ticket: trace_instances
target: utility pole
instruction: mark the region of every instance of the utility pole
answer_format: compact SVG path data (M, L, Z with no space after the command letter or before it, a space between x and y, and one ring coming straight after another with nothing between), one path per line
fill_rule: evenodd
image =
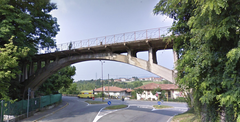
M109 73L108 75L108 93L110 99L109 88Z
M102 74L102 103L104 101L104 97L103 86L103 63L106 63L104 61L100 60L101 64Z

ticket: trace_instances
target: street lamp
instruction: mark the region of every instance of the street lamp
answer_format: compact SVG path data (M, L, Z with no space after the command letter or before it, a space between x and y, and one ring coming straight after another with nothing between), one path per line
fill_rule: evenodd
M101 64L102 76L102 103L104 101L104 97L103 88L103 63L106 63L104 61L100 60Z

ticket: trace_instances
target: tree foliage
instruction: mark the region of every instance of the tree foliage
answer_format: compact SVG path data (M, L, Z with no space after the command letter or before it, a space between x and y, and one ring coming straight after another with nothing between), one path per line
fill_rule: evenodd
M223 121L233 121L240 120L240 103L239 105L240 97L240 84L239 80L240 72L239 63L240 65L239 57L240 52L239 29L239 18L240 14L239 12L240 6L239 1L231 0L209 0L205 1L201 0L160 0L160 2L155 6L154 11L155 14L162 14L174 19L174 22L170 30L173 34L170 39L174 39L174 50L178 53L179 59L177 63L177 68L178 72L177 77L177 82L181 88L192 91L194 102L195 111L201 116L202 121L219 121L220 119Z
M6 44L8 39L12 36L14 36L13 41L14 45L21 47L29 47L31 51L29 55L33 56L37 51L38 50L38 46L51 48L55 46L55 43L53 39L56 35L59 30L59 26L57 23L57 19L53 17L49 14L52 10L57 9L56 4L54 3L50 3L50 0L40 0L42 1L34 0L1 0L0 9L1 14L0 17L1 18L0 23L0 41L1 39L0 45Z
M76 69L75 66L68 66L66 67L65 67L61 69L47 79L40 87L38 91L38 93L42 94L47 95L51 94L56 93L62 88L69 88L70 86L72 87L74 86L71 86L73 82L74 79L72 78L75 74Z
M18 68L18 62L19 58L22 58L26 56L29 50L28 48L21 49L16 46L14 46L12 41L10 38L9 42L11 43L7 44L4 44L4 47L0 48L0 99L10 100L8 99L10 99L8 95L9 91L10 83L11 79L13 79L17 76L15 75L20 73L20 72Z

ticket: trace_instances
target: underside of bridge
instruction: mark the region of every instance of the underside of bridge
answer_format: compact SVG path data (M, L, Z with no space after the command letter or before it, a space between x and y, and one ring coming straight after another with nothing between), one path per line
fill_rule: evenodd
M25 90L23 94L25 94L28 88L31 88L32 92L31 96L33 97L34 93L43 82L49 77L60 69L66 66L76 63L84 61L95 60L108 60L121 62L125 63L141 68L159 76L160 76L169 81L175 83L174 71L161 66L157 64L156 51L163 49L172 49L172 42L168 43L165 42L161 39L152 39L150 40L143 40L131 42L111 44L107 45L103 45L92 47L76 49L71 49L63 51L59 51L52 53L37 55L33 61L27 64L23 69L23 74L21 77L20 81L24 82L25 86ZM140 51L148 51L148 61L143 60L136 57L136 53ZM177 60L175 52L174 54L174 62ZM119 53L126 53L127 51L127 55L122 55ZM41 65L43 61L45 65L43 68ZM35 65L38 68L34 68ZM28 64L28 69L27 67Z

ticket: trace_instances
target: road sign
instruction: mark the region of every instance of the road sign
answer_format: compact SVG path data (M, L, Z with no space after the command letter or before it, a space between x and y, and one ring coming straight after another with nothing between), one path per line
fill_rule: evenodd
M111 101L108 101L108 105L111 105Z
M158 101L158 105L161 105L161 103L162 102Z
M161 94L161 92L156 92L157 94Z

